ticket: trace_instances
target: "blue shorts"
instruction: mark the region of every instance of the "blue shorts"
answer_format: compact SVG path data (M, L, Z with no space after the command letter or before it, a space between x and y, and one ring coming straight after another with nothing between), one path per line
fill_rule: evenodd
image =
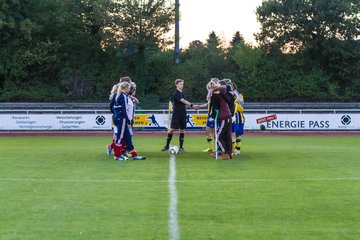
M213 128L215 127L215 121L209 121L209 120L211 117L211 115L208 115L207 122L206 123L206 127Z
M235 133L235 136L239 136L243 135L244 131L244 124L242 123L238 123L234 122L232 128L232 132Z

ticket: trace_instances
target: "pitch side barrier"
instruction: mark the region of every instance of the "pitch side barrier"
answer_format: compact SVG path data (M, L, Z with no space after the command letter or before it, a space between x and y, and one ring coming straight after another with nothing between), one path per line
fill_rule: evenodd
M293 109L277 108L269 109L254 108L245 110L245 130L256 130L265 129L277 131L332 131L336 130L343 131L360 131L360 108L322 109ZM67 108L47 109L32 108L26 109L25 107L20 109L8 108L0 108L0 131L60 131L87 131L91 130L98 131L107 131L112 129L112 115L106 108L98 109L65 109ZM166 130L168 126L169 116L167 109L160 109L156 110L136 110L134 125L135 130L152 130L150 131ZM189 110L187 117L187 130L202 130L206 127L207 115L206 110L198 110L200 111Z

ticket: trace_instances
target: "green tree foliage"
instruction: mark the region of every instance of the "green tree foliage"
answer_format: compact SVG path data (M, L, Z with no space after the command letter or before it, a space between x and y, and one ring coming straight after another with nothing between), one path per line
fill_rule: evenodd
M106 94L103 83L107 82L106 86L111 85L107 77L109 70L105 63L111 60L103 48L103 43L106 39L105 29L112 23L111 11L114 7L111 0L67 0L63 1L59 1L60 7L57 9L61 17L56 22L59 28L54 37L62 43L61 53L63 63L59 73L59 77L61 88L65 90L68 99L72 100L84 98L97 98L97 93Z
M171 5L162 0L136 1L90 0L25 0L21 1L13 0L1 0L0 9L0 40L1 44L0 57L0 99L9 101L14 100L49 101L69 101L90 100L97 101L105 95L121 75L130 75L140 79L151 78L146 71L146 59L167 44L162 35L169 30L173 20ZM139 89L144 88L141 83ZM135 22L130 21L135 18Z
M55 41L45 36L43 22L51 22L52 13L48 10L55 6L51 0L43 1L24 0L26 1L3 1L0 5L0 17L1 15L0 34L1 49L0 52L0 85L3 89L3 96L20 100L30 98L38 98L51 95L51 89L44 86L47 83L51 82L50 80L56 77L53 70L59 65L59 59L56 53L59 48L59 42ZM35 94L30 94L33 89L40 90Z
M183 78L186 82L185 83L185 88L189 94L189 99L194 100L198 100L205 101L207 92L205 87L209 80L214 77L219 78L224 78L223 74L225 66L225 60L224 62L225 55L223 45L223 41L212 31L207 38L205 44L200 41L194 41L190 44L188 49L186 49L181 57L182 64L178 66L179 78Z
M243 43L245 42L243 37L238 30L234 35L231 42L230 43L232 47L234 47L238 44Z
M258 89L259 78L258 77L259 64L262 56L262 52L261 49L252 47L244 42L240 42L229 49L227 54L226 61L228 62L227 66L228 70L226 76L234 81L238 85L238 89L245 95L247 99L256 99L256 96L261 95L261 93Z
M359 0L264 0L262 5L257 9L257 17L262 27L261 32L257 35L258 45L254 46L246 43L240 32L235 32L231 41L227 43L214 32L210 32L208 38L203 42L197 40L181 51L179 66L174 64L174 53L171 44L173 40L168 34L174 25L175 16L174 5L171 1L160 0L0 0L0 101L106 101L111 88L121 76L129 76L138 84L137 94L143 108L156 108L158 103L168 101L171 93L174 89L174 80L178 78L184 79L187 98L193 101L204 102L207 93L205 87L210 78L229 78L236 82L247 101L360 101L360 43Z
M149 92L155 91L154 80L149 74L148 70L152 71L147 67L151 62L152 55L165 48L172 43L172 39L165 35L170 31L175 21L174 11L175 5L165 0L117 0L119 10L113 15L115 20L110 31L114 33L116 41L114 47L120 51L124 58L129 72L138 82L138 94L145 95Z
M330 93L336 91L339 96L344 100L349 100L355 97L354 86L359 93L360 76L359 74L360 56L359 52L360 22L360 2L357 0L310 0L303 1L293 0L265 0L257 10L257 17L262 26L261 32L257 36L258 41L267 52L271 54L280 50L285 54L293 53L297 56L298 66L304 70L304 74L310 74L317 70L321 71L316 76L321 76L325 73L330 84L331 88L321 90Z
M120 0L118 3L119 11L115 15L115 19L112 29L116 36L118 41L125 45L127 47L135 48L137 51L142 52L146 49L157 49L167 47L170 41L170 40L166 35L171 29L173 23L175 22L174 11L175 6L168 1L164 0Z
M320 47L325 39L353 40L359 37L360 31L360 21L359 16L360 8L360 4L358 0L306 0L302 1L294 0L265 0L260 7L257 8L257 18L262 27L261 32L256 36L260 44L265 45L275 46L285 51L289 52L297 51L313 45Z

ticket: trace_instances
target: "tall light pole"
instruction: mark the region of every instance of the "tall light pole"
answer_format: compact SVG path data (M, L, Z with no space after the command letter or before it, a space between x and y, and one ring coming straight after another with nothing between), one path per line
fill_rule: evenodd
M180 55L179 40L179 0L175 0L175 64L179 64L180 63L179 59Z

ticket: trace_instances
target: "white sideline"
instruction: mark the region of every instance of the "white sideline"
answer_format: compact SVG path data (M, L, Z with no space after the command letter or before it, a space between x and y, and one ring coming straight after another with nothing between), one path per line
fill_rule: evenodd
M219 179L199 180L201 179L195 180L182 180L176 181L176 173L175 171L175 178L172 180L173 184L178 183L229 183L234 182L232 183L241 182L297 182L326 181L330 182L335 181L359 181L360 177L338 178L305 178L283 179L265 179L267 178L261 179ZM0 181L10 181L17 182L15 181L44 182L75 182L80 183L78 182L91 183L143 183L170 183L170 179L168 180L146 180L124 179L65 179L46 179L24 178L0 178ZM175 159L174 164L175 166Z
M170 155L169 170L170 171L169 176L168 182L169 184L169 195L170 193L169 200L169 240L179 240L180 236L178 222L177 202L178 200L176 186L176 166L175 155Z

